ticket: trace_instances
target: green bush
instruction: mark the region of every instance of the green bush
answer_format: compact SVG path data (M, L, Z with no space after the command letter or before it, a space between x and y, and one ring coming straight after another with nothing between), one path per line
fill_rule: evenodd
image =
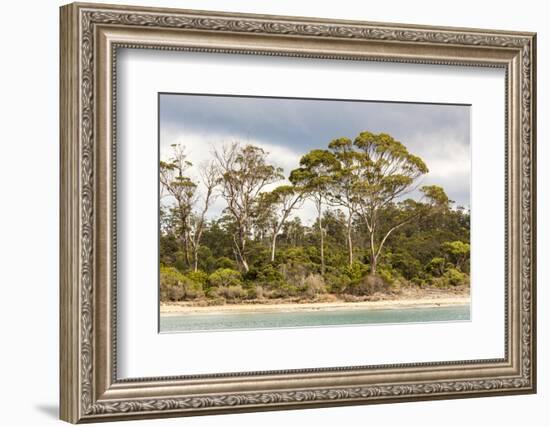
M174 266L181 272L185 271L187 264L184 253L182 251L178 251L175 255L175 259Z
M208 274L205 272L201 270L196 270L198 271L192 271L187 273L186 276L193 281L199 283L203 286L207 285L208 279Z
M442 249L447 255L457 268L462 269L468 261L470 257L470 244L465 242L459 241L450 241L442 243Z
M405 279L410 280L414 278L419 276L422 272L422 265L418 259L408 252L399 250L393 253L388 254L387 258L392 268L398 271ZM386 269L387 274L388 272Z
M366 296L371 295L378 292L385 292L389 289L389 285L379 276L375 275L367 275L361 279L357 282L352 283L346 288L345 292L352 295L361 296Z
M160 297L161 301L177 301L193 299L204 296L204 293L202 285L190 279L173 267L160 266Z
M346 274L337 269L333 272L329 272L325 274L325 282L330 292L338 294L343 292L346 287L350 285L351 281L350 277Z
M207 246L201 245L198 252L198 265L199 269L209 273L214 271L218 268L217 264L217 260L215 256L213 256L212 251Z
M311 263L300 263L290 262L279 266L282 277L284 282L290 285L297 287L302 287L306 278L309 274L317 273L317 269L315 265Z
M377 269L376 274L379 278L383 280L386 285L392 285L396 276L399 276L399 274L392 266L385 264L381 264Z
M285 281L282 273L276 268L272 264L268 264L259 269L255 270L255 275L254 284L261 286L266 289L275 289L280 287L284 285Z
M369 266L357 261L354 261L351 267L348 265L343 268L343 270L348 276L352 282L358 282L369 273Z
M269 295L270 298L280 298L293 297L299 295L300 292L298 287L294 285L286 283L285 283L278 287L274 289L273 289Z
M426 267L426 271L435 277L440 277L444 274L446 266L446 261L444 258L440 257L434 257L428 264Z
M241 285L233 285L229 286L224 286L217 288L213 291L213 295L218 297L222 297L228 300L240 300L246 297L247 293Z
M235 270L227 268L223 268L217 270L211 274L208 278L208 285L213 288L235 286L242 286L242 278L241 273Z
M468 275L453 267L451 267L446 269L445 273L441 277L437 277L432 280L432 284L439 287L449 287L465 285L469 285L469 277Z
M227 257L220 257L216 259L215 263L216 269L230 269L235 270L237 269L237 265L235 261Z
M176 237L172 234L168 234L170 235L165 235L161 236L159 241L160 247L160 261L165 264L173 264L175 261L175 255L179 247L179 243Z
M453 268L449 268L442 277L447 281L449 285L453 286L457 286L466 284L468 279L468 276L457 269Z
M278 257L281 261L281 263L286 264L300 263L301 264L308 264L312 262L311 256L316 257L316 248L310 247L306 248L302 247L290 247L283 251L281 251Z

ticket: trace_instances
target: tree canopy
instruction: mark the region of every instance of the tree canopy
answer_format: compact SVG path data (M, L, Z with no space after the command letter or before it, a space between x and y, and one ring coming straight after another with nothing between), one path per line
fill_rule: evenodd
M410 152L404 144L387 134L363 131L353 139L344 137L331 140L326 146L304 153L296 167L285 176L283 169L269 161L269 154L261 147L235 142L213 152L212 161L203 165L194 165L189 161L183 146L173 145L173 156L160 163L160 182L162 191L160 248L161 286L166 285L164 297L171 300L204 298L215 302L270 298L313 298L322 294L366 296L376 292L388 292L397 284L416 286L467 286L469 282L469 212L453 204L442 187L435 185L420 186L421 179L429 172L424 160ZM303 223L299 212L306 202L314 205L316 216L313 223ZM216 198L222 198L225 208L219 215L212 215L210 210ZM175 283L181 283L179 292L174 290Z

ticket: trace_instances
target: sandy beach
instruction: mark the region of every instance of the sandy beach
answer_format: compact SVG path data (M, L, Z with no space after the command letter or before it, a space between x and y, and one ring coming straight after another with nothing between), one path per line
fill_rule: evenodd
M342 300L326 302L296 303L291 302L271 303L258 303L230 304L214 306L200 306L192 305L187 302L181 302L161 303L160 308L161 315L176 315L186 313L200 314L240 312L286 312L331 310L350 309L395 309L440 307L458 305L465 305L470 303L470 293L458 293L445 292L437 293L431 292L427 295L406 295L374 301L346 302Z

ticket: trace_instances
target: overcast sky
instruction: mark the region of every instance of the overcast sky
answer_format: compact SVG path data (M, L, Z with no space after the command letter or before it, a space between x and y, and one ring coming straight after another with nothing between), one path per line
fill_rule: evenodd
M298 166L300 157L312 149L325 148L332 139L343 137L354 139L361 131L382 132L388 133L405 145L410 152L421 157L429 167L429 173L423 177L421 185L437 184L443 187L456 206L470 207L470 107L461 105L388 103L383 102L318 100L172 94L160 94L160 156L164 161L170 156L171 144L184 144L189 160L196 166L211 158L213 149L236 140L260 146L268 152L271 163L284 169L285 175ZM306 204L299 214L306 224L313 220L313 207ZM209 216L218 215L225 206L224 201L218 198Z

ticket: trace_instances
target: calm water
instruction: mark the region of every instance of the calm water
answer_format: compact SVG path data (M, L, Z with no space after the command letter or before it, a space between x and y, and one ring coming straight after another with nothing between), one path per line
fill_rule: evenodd
M470 305L464 305L446 307L393 309L383 310L356 309L328 311L328 310L292 312L221 313L199 314L162 315L160 321L160 332L213 330L274 328L337 325L352 325L390 323L425 322L470 320Z

